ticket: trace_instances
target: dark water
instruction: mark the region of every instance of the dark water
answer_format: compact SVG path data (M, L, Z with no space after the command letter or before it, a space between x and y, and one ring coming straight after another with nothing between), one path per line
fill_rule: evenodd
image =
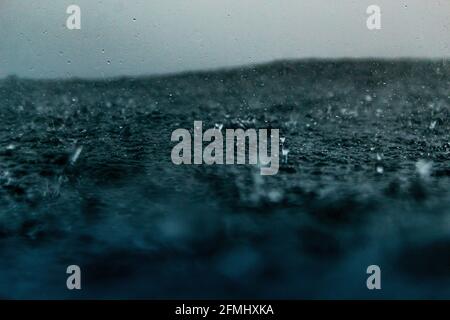
M31 81L9 78L0 83L0 298L344 298L450 298L450 121L450 66L447 62L411 61L311 61L307 62L281 62L250 68L149 78L102 81ZM171 132L178 128L192 128L194 119L203 121L205 129L221 123L224 128L279 128L289 154L278 175L262 177L254 166L175 166L170 162ZM382 290L374 292L366 289L366 267L372 264L380 265L382 273ZM66 266L78 264L82 270L82 291L66 290ZM75 150L82 151L74 162Z

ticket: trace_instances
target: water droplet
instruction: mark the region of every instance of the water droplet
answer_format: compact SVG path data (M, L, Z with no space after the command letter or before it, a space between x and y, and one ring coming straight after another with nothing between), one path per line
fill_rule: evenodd
M431 161L421 160L420 160L415 163L417 173L423 178L427 178L429 177L431 173L432 165L433 165Z
M376 116L379 117L381 116L383 112L382 109L378 108L377 110L376 108Z
M435 129L437 122L436 120L435 120L431 122L429 128L431 130Z
M268 192L267 196L270 201L276 203L281 201L283 197L283 194L278 190L272 190Z
M72 165L75 164L75 163L79 157L83 148L82 146L81 146L77 148L71 158L70 161Z
M282 150L283 162L286 163L288 162L288 159L289 149L282 148Z
M366 95L365 98L366 103L367 102L371 102L372 100L372 96L370 95Z

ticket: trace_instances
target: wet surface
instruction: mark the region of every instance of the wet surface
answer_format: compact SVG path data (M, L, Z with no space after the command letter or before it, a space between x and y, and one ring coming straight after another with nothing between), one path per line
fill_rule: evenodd
M450 137L450 66L447 62L409 61L311 61L307 62L281 62L249 68L151 78L92 81L32 81L10 78L0 81L0 295L7 298L337 298L450 298ZM193 120L202 120L204 130L221 124L225 128L279 128L289 155L276 176L260 176L256 166L194 165L176 166L171 163L171 132L178 128L193 129ZM372 264L380 265L382 272L382 291L373 292L366 289L366 267ZM66 267L72 264L81 266L83 290L75 292L66 289Z

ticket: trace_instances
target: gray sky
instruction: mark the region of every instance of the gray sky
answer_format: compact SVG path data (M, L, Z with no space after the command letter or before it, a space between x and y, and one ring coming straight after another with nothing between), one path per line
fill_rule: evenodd
M283 58L334 57L450 57L450 0L216 0L32 0L0 0L0 78L10 74L35 78L84 77L104 77L126 75L138 75L206 69L269 61ZM366 7L371 4L378 4L382 10L382 30L370 31L366 28ZM69 30L64 26L67 18L66 9L71 3L81 6L81 30Z

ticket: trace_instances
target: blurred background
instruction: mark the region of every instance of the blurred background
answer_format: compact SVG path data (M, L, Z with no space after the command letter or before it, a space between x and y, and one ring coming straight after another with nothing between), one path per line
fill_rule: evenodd
M99 1L81 0L41 1L13 0L0 0L0 77L14 74L22 77L39 78L86 77L100 78L127 75L140 75L169 73L188 70L199 70L248 64L283 59L312 57L317 58L358 57L450 57L449 40L449 24L450 0L395 0L344 0L336 1L324 0L308 1L286 0L277 1L259 0L241 0L219 1L200 0L186 1L177 0L165 1L135 0L131 3L117 0ZM378 4L382 10L382 30L370 31L366 28L366 8L372 4ZM81 7L81 30L68 30L65 25L67 17L66 8L73 3Z

